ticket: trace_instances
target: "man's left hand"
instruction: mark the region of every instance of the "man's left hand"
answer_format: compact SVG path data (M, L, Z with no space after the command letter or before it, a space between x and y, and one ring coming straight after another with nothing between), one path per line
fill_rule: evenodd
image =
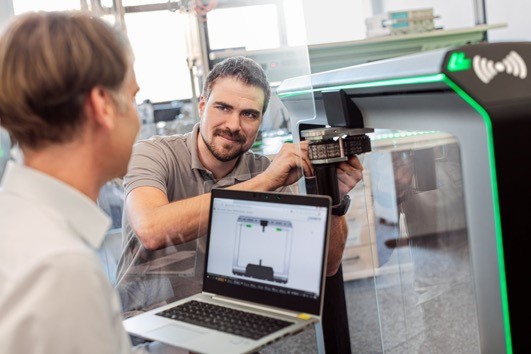
M336 170L338 179L338 185L341 199L353 189L356 185L363 177L362 173L363 167L360 161L355 154L346 161L339 163Z

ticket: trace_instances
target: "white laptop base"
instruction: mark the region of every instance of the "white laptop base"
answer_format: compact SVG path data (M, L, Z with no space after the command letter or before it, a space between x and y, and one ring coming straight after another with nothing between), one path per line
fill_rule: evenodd
M282 313L277 309L265 307L261 309L253 303L247 308L243 307L241 300L236 307L231 305L231 300L207 294L198 294L193 296L128 319L123 322L127 332L152 340L157 340L166 344L198 353L250 353L270 344L287 336L297 334L312 325L316 326L315 330L318 352L324 354L324 344L319 319L312 316L306 319L297 318L299 314L286 312ZM275 318L294 323L279 331L258 340L251 339L194 325L160 316L152 315L191 300L192 299L201 301Z

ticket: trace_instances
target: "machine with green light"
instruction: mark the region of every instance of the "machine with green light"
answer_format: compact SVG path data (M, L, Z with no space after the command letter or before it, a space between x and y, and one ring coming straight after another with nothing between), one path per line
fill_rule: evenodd
M353 353L369 349L356 346L357 334L352 332L353 323L364 322L359 341L375 336L373 351L389 352L403 345L407 352L506 353L531 353L531 347L526 322L531 319L526 284L531 235L527 204L531 203L531 172L525 143L531 131L531 79L527 71L531 62L531 43L523 42L477 44L417 54L289 79L283 82L276 91L290 113L294 142L310 136L305 131L339 126L363 131L371 139L372 150L360 156L364 166L364 180L365 198L353 199L352 204L363 203L363 221L358 217L351 220L350 234L366 229L369 234L368 248L378 248L378 257L372 256L370 273L374 281L375 301L374 319L349 313ZM331 116L331 94L339 109ZM306 185L303 180L298 187L305 193ZM388 297L396 300L391 306Z

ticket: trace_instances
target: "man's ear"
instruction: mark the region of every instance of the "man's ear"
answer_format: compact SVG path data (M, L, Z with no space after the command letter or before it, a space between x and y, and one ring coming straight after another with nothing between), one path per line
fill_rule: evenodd
M87 112L88 118L92 120L96 124L101 126L106 129L112 129L115 124L115 107L114 102L108 90L100 86L92 88L87 96Z
M200 99L198 106L198 108L200 120L203 115L203 113L205 109L206 104L206 100L204 96L201 96Z

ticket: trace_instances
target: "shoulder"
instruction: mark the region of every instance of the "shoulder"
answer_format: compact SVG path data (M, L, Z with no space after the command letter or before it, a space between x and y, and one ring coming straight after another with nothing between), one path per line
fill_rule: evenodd
M148 139L140 140L135 143L134 148L135 151L139 150L148 149L173 149L177 146L179 147L186 146L186 142L188 138L188 134L181 135L161 136L155 136Z
M100 262L96 254L88 249L83 249L79 248L75 249L58 251L53 257L49 257L42 261L40 265L36 268L36 272L43 274L47 274L48 279L57 285L65 285L72 282L77 283L81 277L84 282L77 287L87 288L100 287L107 283L106 277L102 271Z
M20 269L44 258L66 250L87 250L87 246L80 239L72 234L72 230L65 217L56 210L46 205L35 203L19 198L6 196L0 193L0 223L2 227L2 237L0 241L0 254L3 258L7 257L13 261L26 259L26 261L19 263ZM31 223L26 222L28 215L31 215ZM11 251L19 249L25 253ZM10 247L1 247L4 243ZM3 203L9 201L8 205Z
M187 133L184 135L157 136L147 139L137 141L133 148L133 152L131 166L136 166L138 161L142 166L151 161L155 163L162 162L166 165L166 164L178 161L184 158L189 158L190 154L187 142L190 137Z

